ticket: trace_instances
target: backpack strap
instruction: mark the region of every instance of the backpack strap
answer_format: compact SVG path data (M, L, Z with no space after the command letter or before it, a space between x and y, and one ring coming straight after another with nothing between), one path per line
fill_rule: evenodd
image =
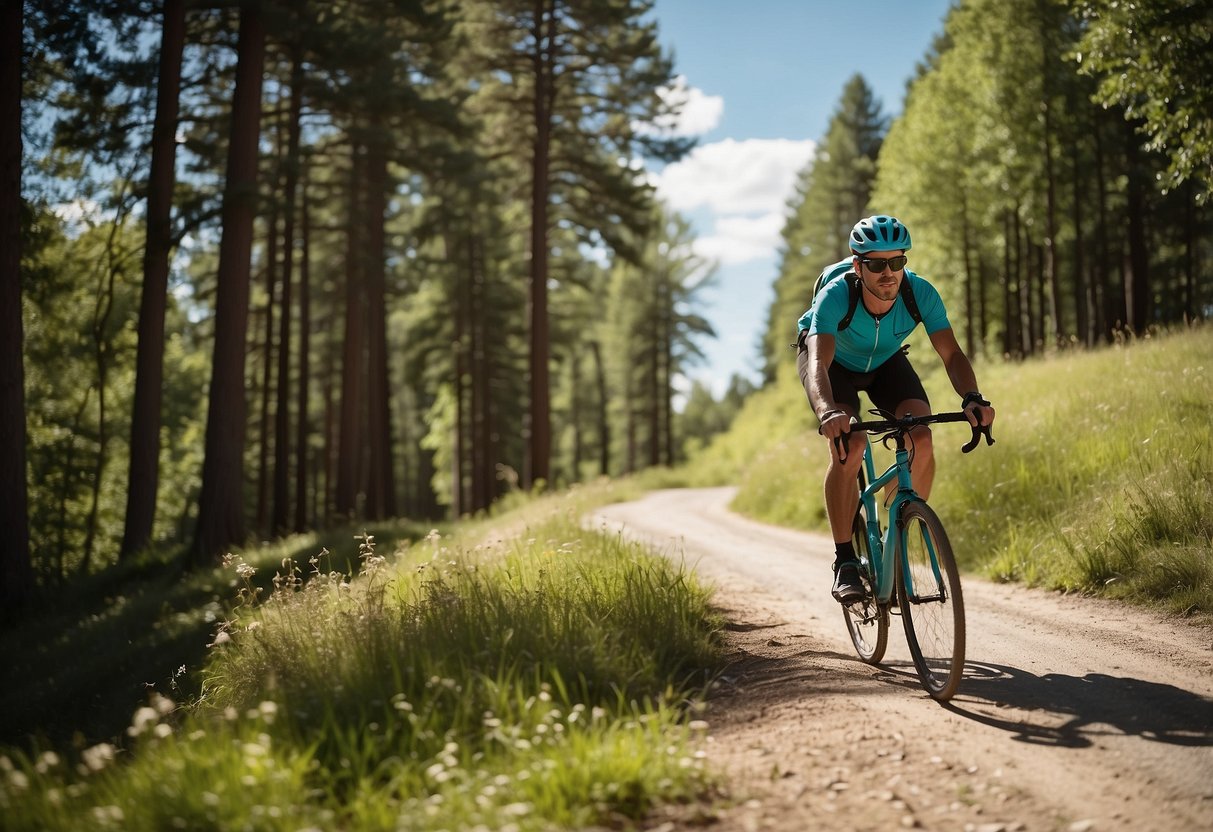
M839 322L837 329L839 331L845 330L850 324L854 316L860 300L861 290L859 277L853 271L845 276L849 291L847 312Z
M910 276L908 271L901 283L899 292L908 311L916 325L922 323L922 317L917 304L910 282Z

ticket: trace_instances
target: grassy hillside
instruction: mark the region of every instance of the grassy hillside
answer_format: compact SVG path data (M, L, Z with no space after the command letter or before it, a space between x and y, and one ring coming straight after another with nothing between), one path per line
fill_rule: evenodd
M964 426L942 425L935 429L938 470L932 504L945 520L962 566L999 579L1158 603L1178 612L1213 612L1213 330L1203 327L1090 352L1065 353L1029 363L1000 363L978 367L983 390L998 409L995 445L963 456L958 448L969 436ZM732 428L691 463L687 477L695 483L739 483L734 509L767 522L825 531L821 480L828 454L791 365L772 388L753 396ZM917 344L911 353L938 411L955 409L958 403L929 345Z

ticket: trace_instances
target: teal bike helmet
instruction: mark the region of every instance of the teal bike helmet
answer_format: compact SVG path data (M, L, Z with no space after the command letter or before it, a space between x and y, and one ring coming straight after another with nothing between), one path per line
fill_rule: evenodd
M909 232L901 222L893 217L885 215L875 215L863 219L856 223L849 236L849 245L851 250L859 254L863 254L875 251L900 250L910 250L911 240Z

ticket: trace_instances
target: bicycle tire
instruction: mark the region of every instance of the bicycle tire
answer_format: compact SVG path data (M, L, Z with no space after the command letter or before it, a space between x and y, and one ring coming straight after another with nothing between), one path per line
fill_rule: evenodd
M941 521L932 509L923 502L909 502L900 511L898 542L896 592L908 646L921 682L931 696L938 701L947 701L955 694L963 675L965 647L965 628L963 598L959 575L951 547ZM938 580L931 562L928 541L933 548L938 569Z
M875 665L881 661L887 648L889 621L888 606L875 601L875 588L871 570L871 554L868 541L864 512L862 504L857 511L853 523L853 544L857 558L861 564L861 576L868 590L864 600L842 606L844 620L853 645L859 658L866 663Z

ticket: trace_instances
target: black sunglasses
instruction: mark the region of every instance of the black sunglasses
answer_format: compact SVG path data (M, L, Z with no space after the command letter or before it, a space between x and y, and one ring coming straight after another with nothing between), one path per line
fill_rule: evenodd
M887 258L860 258L862 264L872 272L878 274L883 272L886 267L895 272L900 270L906 265L908 258L904 255Z

